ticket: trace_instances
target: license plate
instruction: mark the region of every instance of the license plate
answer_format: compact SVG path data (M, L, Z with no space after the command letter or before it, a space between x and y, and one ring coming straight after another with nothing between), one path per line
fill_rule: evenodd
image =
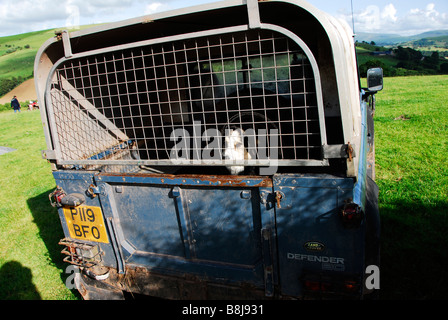
M97 242L108 243L108 238L102 213L101 208L92 206L79 206L75 207L64 207L63 210L68 229L71 237L77 239Z

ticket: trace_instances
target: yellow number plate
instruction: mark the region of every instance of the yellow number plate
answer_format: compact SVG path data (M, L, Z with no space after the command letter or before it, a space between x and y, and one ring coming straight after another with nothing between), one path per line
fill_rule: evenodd
M99 242L108 243L108 239L101 209L100 207L86 206L78 206L76 207L64 207L63 210L66 221L69 231L71 237L76 239Z

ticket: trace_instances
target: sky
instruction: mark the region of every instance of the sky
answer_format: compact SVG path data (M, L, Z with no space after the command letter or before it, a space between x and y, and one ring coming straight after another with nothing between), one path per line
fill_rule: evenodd
M212 2L215 0L37 0L0 0L0 36L12 35L39 30L66 27L75 27L81 25L114 22L158 12ZM355 32L388 33L403 35L412 35L433 30L448 30L448 0L306 0L311 4L324 11L329 13L338 18L346 20Z

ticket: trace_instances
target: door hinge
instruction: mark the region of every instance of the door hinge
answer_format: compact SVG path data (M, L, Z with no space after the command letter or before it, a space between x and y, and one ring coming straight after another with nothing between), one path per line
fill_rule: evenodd
M344 158L348 158L351 162L354 156L356 156L354 150L354 145L352 145L349 141L347 144L331 145L324 145L323 148L323 156L325 159Z

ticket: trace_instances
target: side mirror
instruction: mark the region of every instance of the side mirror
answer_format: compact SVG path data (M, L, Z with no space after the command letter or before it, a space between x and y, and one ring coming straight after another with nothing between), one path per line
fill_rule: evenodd
M382 68L372 68L367 70L367 86L369 91L379 91L383 89L383 72Z

